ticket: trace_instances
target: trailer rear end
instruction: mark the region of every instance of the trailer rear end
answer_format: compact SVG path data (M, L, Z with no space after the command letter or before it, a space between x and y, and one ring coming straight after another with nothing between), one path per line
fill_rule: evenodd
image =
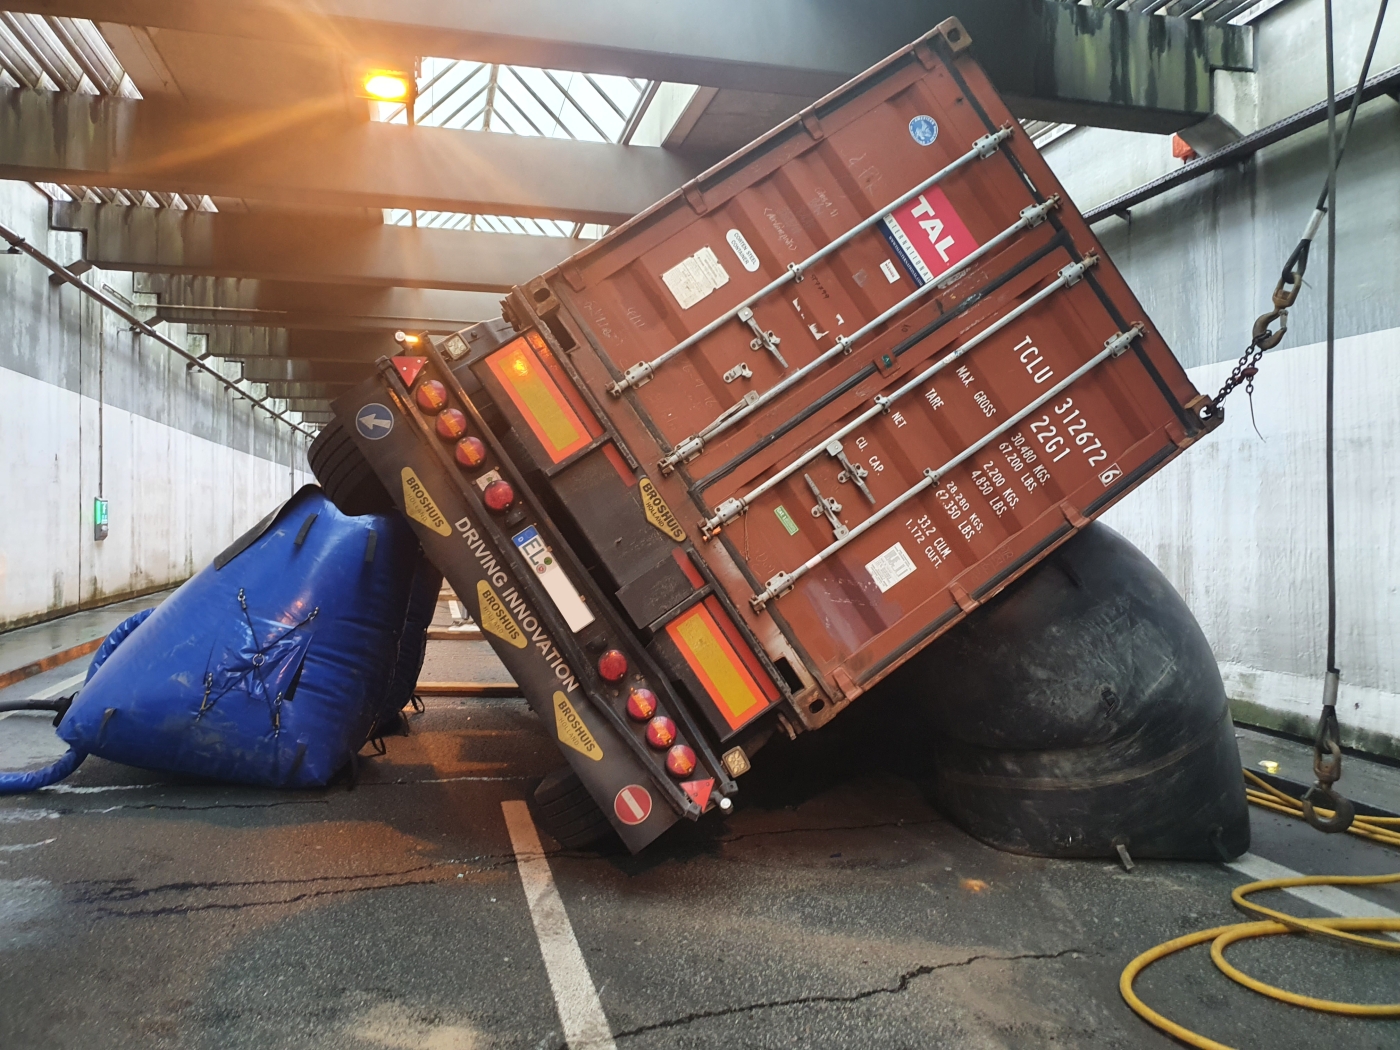
M380 375L336 405L347 434L414 525L613 824L637 850L678 819L729 806L754 751L773 733L817 729L1218 423L1036 150L973 60L965 30L951 19L556 268L510 293L504 320L452 335L416 364L381 362ZM581 732L598 743L599 757L578 746Z

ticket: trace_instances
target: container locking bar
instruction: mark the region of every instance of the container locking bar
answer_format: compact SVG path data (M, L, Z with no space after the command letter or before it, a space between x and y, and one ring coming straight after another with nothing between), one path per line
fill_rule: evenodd
M679 462L687 462L699 456L707 441L740 421L799 382L825 362L850 353L857 342L925 295L954 283L974 265L1021 231L1038 226L1059 202L1059 196L1053 196L1045 202L1023 209L1018 220L959 262L956 270L921 286L849 335L838 335L834 345L760 395L748 394L745 404L732 406L698 433L681 441L658 464L663 474L669 474ZM748 321L757 329L756 322Z
M607 389L614 396L621 396L627 389L638 387L649 381L660 366L700 341L777 289L792 281L800 281L807 268L839 249L861 233L883 220L887 215L974 160L990 157L1014 132L1009 126L977 139L967 152L892 202L881 211L866 218L801 262L788 265L786 272L740 303L656 358L628 368L621 379Z
M1100 352L1019 412L937 469L925 468L923 479L791 572L781 571L766 581L765 590L749 599L756 612L762 611L766 604L790 590L801 576L862 535L915 496L937 484L949 472L1060 394L1075 382L1107 359L1121 356L1142 333L1144 327L1139 323L1109 338Z
M829 449L831 443L838 442L876 416L887 411L894 402L916 388L1061 289L1077 284L1085 272L1097 264L1099 257L1089 254L1080 261L1063 267L1055 281L997 320L975 336L908 381L888 396L878 395L874 398L875 404L793 461L767 480L743 496L729 498L716 507L713 516L700 523L702 537L708 541L725 525L747 510L752 502Z

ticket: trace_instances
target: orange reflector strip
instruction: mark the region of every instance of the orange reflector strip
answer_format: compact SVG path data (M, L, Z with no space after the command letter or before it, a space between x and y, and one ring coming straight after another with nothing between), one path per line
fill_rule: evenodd
M584 425L523 337L487 358L487 364L552 460L557 463L589 444L591 439Z
M737 729L769 704L767 700L731 645L721 632L709 611L701 604L687 611L666 626L666 631L704 687L732 729Z

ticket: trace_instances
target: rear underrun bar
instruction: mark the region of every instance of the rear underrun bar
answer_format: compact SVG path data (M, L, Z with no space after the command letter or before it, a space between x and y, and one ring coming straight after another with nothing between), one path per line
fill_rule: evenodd
M785 273L656 358L632 366L608 390L613 396L619 396L629 388L641 386L652 378L657 368L708 336L768 295L789 282L801 279L806 269L839 249L861 233L882 221L890 213L974 160L991 157L1014 132L1010 126L977 139L967 152L905 193L878 212L863 220L801 262L789 264Z

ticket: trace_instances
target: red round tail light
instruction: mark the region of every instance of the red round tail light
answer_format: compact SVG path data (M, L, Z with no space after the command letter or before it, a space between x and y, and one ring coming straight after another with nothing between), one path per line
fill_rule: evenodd
M675 743L677 735L676 724L667 716L655 716L648 724L646 731L646 738L649 745L659 750L667 749Z
M455 458L460 465L467 468L475 468L484 463L486 456L486 450L483 442L475 436L467 436L458 442L455 449Z
M695 753L689 746L678 744L668 750L665 761L666 768L671 775L679 778L691 775L695 769L697 762Z
M435 414L443 409L447 404L447 392L444 384L436 380L429 380L422 383L418 388L415 394L415 399L420 408L426 413Z
M502 480L497 480L490 483L486 488L483 494L483 499L488 508L494 511L503 511L509 507L514 500L514 491L510 484Z
M656 695L651 690L639 687L632 690L629 695L626 707L629 717L638 722L646 722L654 716L658 707L658 701Z
M610 649L602 654L598 660L597 665L600 676L608 682L618 682L625 676L628 670L628 661L623 653L615 649Z
M439 436L445 440L454 441L460 438L466 433L467 423L464 413L456 409L450 408L441 412L436 421L435 428Z

